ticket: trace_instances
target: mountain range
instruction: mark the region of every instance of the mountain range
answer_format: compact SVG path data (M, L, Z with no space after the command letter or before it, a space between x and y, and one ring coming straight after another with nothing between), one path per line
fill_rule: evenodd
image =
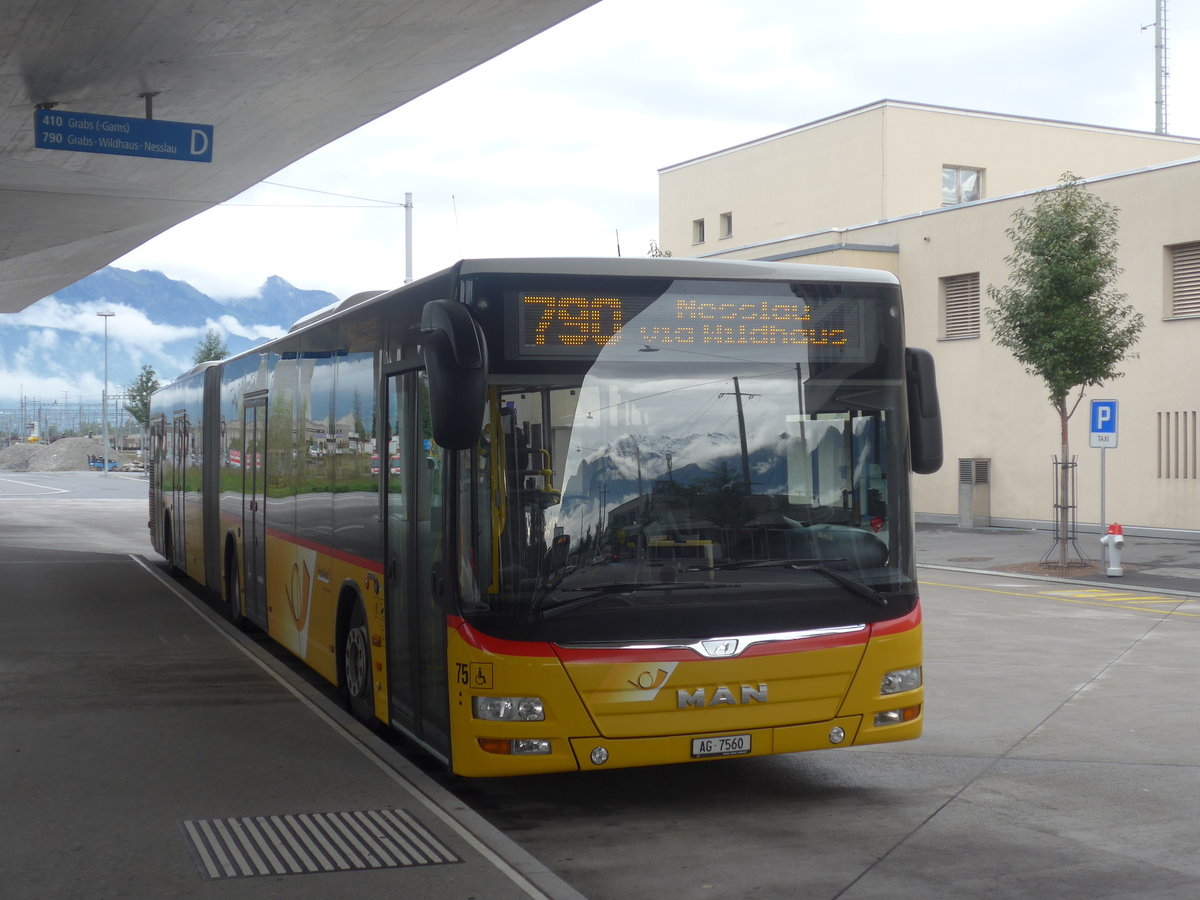
M98 402L103 388L106 323L109 392L116 394L133 381L147 364L164 384L191 368L193 354L210 328L218 333L233 355L286 332L297 320L340 299L325 291L299 289L276 275L267 279L255 294L246 297L214 299L187 283L150 270L132 271L109 266L61 290L16 314L0 316L0 409L16 407L20 399ZM110 318L99 317L100 312L114 313Z
M249 297L215 300L186 282L170 279L161 272L149 270L131 271L109 266L52 295L59 302L78 305L106 299L130 306L141 311L153 320L179 325L204 326L207 322L231 313L246 323L266 323L287 329L297 319L338 299L328 292L298 289L279 276L270 276L255 295Z

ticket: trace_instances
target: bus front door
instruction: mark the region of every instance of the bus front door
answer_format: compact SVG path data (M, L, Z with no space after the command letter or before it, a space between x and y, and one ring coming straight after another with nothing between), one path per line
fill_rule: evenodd
M407 372L386 379L384 439L389 446L378 448L380 460L389 459L385 477L387 536L385 579L390 717L394 726L408 733L435 754L449 760L449 721L446 667L446 621L443 591L447 590L441 558L444 505L442 488L444 452L433 444L429 426L427 380L424 372Z
M244 406L241 457L243 477L242 538L242 556L245 568L244 587L245 616L263 628L267 628L265 577L265 481L264 467L266 448L266 398L260 397L247 401Z

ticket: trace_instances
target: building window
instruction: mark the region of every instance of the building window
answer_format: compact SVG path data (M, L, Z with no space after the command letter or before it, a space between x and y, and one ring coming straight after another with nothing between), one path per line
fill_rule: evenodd
M1193 316L1200 316L1200 242L1170 246L1171 290L1169 315L1178 317Z
M948 166L943 166L942 173L942 207L951 206L978 200L982 197L982 190L983 170L971 168Z
M941 307L943 312L942 335L943 339L970 338L978 338L980 334L980 285L979 272L940 278Z
M720 232L719 236L723 239L732 237L733 231L733 216L732 212L721 213L719 222L720 226Z
M1162 479L1194 479L1198 478L1197 441L1198 435L1197 411L1169 411L1157 413L1157 478Z
M692 244L700 244L705 242L705 220L701 218L692 221Z

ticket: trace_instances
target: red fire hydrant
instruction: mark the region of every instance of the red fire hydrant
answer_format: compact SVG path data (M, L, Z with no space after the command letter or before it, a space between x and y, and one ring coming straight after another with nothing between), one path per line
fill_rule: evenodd
M1106 570L1106 575L1110 577L1123 576L1123 570L1120 563L1120 552L1124 544L1123 530L1121 524L1113 523L1109 525L1107 533L1101 537L1100 542L1104 546L1107 559Z

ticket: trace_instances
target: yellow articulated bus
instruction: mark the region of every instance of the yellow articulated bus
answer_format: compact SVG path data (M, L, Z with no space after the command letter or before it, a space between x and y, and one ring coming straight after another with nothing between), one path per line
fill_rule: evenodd
M887 272L783 264L669 259L470 260L391 292L358 295L300 321L286 336L240 355L200 367L154 394L150 532L167 564L220 595L232 620L262 629L340 689L354 715L401 731L462 776L494 776L676 763L906 740L921 734L923 709L921 615L914 566L910 472L934 472L941 464L941 430L931 356L905 346L899 285Z

